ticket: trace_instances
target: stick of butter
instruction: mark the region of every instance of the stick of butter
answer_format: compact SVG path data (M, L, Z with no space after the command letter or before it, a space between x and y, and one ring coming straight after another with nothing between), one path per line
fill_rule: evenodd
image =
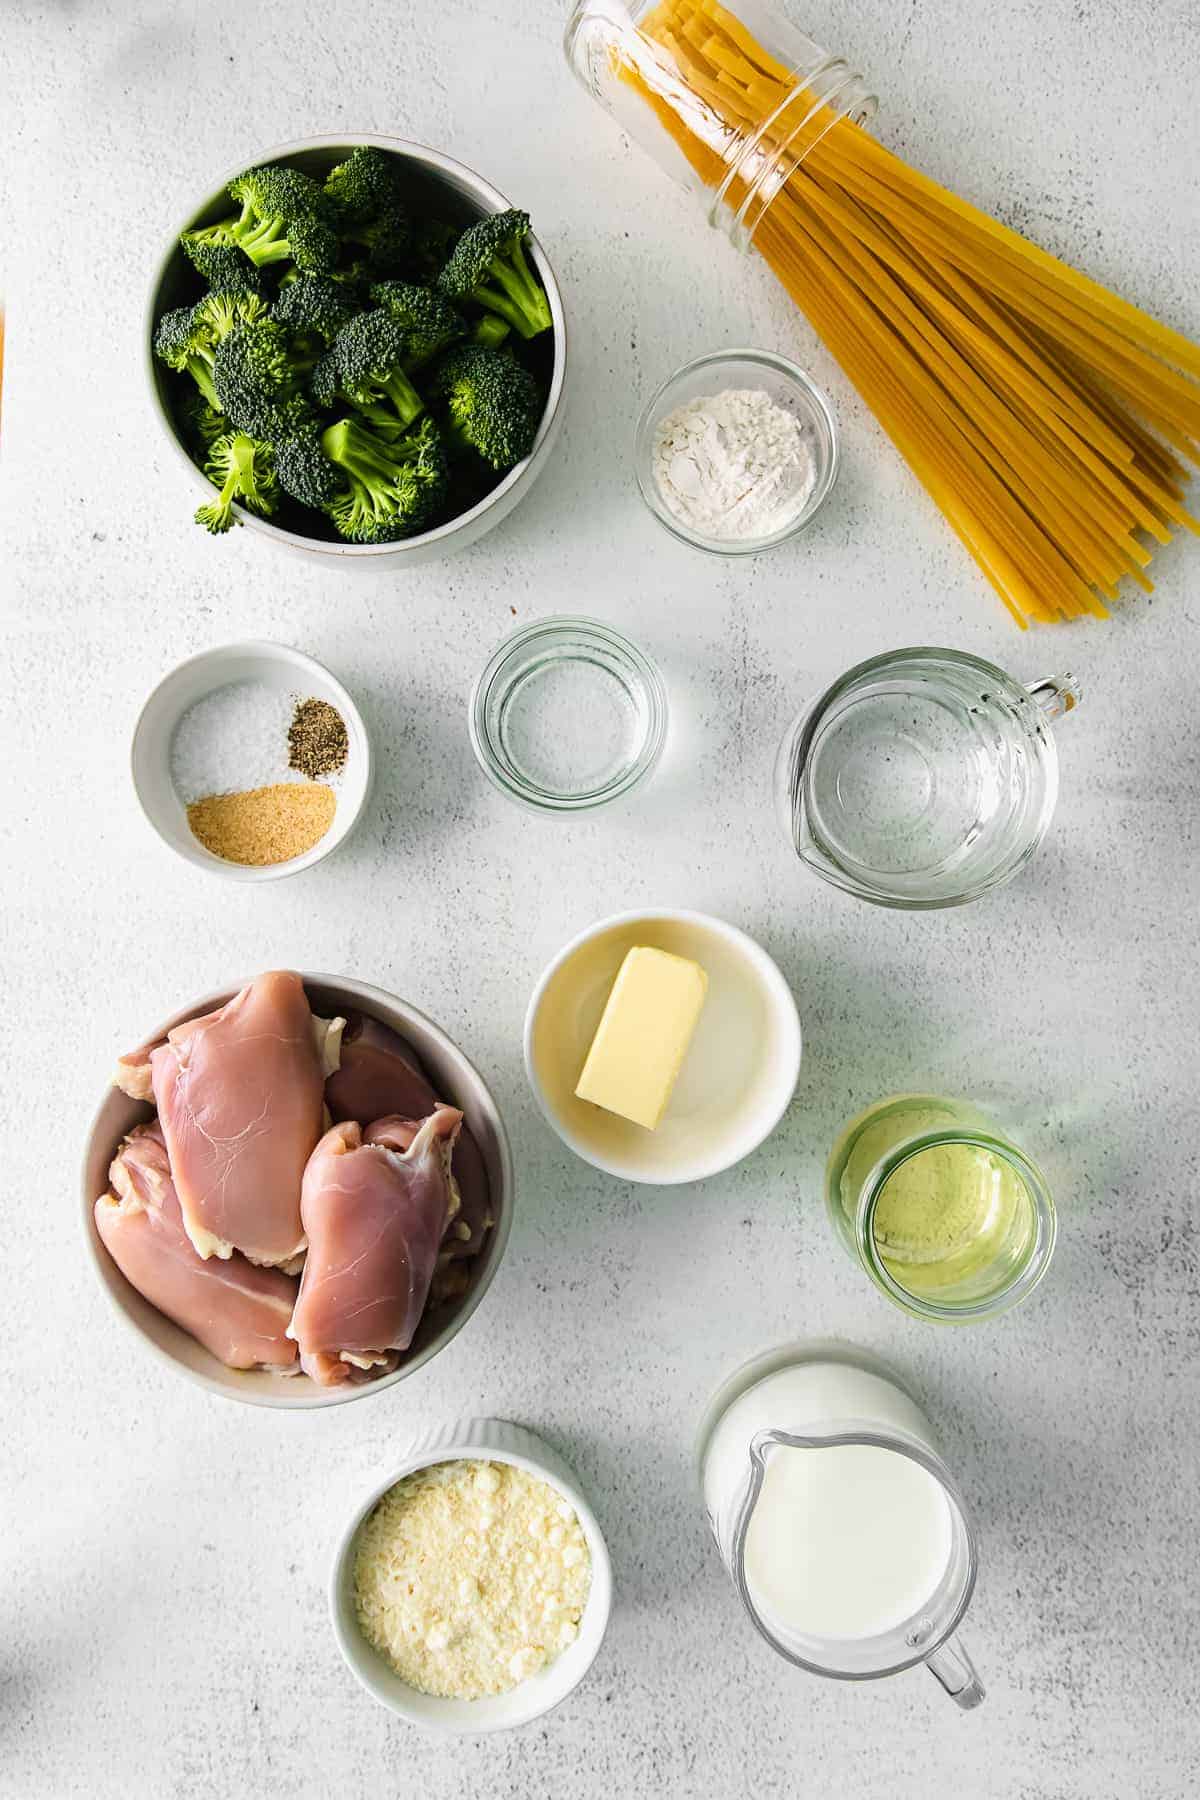
M652 1131L660 1124L704 1004L709 979L703 968L691 960L650 947L634 947L627 952L613 985L574 1094Z

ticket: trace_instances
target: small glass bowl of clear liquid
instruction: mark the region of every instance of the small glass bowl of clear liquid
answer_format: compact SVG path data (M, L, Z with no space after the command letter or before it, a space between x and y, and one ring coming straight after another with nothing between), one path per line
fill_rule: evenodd
M852 669L803 711L786 734L776 765L776 801L782 822L797 855L830 882L875 903L913 910L960 904L977 898L1011 878L1033 854L1049 826L1057 796L1058 762L1050 723L1079 705L1080 685L1068 674L1025 687L991 663L951 649L913 648L878 656Z
M520 628L499 646L474 685L469 712L471 741L479 764L492 782L513 800L535 810L562 813L592 809L627 795L648 777L660 757L665 740L668 714L666 690L656 667L645 654L613 628L590 618L557 616Z

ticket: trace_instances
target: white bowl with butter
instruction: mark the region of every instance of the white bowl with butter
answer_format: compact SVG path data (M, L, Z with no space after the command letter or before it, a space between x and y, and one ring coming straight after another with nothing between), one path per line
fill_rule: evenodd
M658 909L621 914L597 923L570 942L543 973L531 999L525 1023L524 1049L526 1072L539 1107L558 1137L586 1162L625 1180L671 1186L704 1179L731 1167L752 1152L775 1128L794 1095L801 1061L802 1033L795 1000L783 975L769 955L743 931L715 917L691 911ZM660 1122L653 1130L576 1094L609 998L629 950L648 947L699 965L708 979L703 1002ZM624 1083L619 1070L609 1072L609 1092L619 1096ZM654 1005L653 989L646 988L645 1004Z
M334 1557L329 1598L334 1635L350 1670L375 1701L425 1731L443 1735L486 1733L527 1724L558 1706L583 1681L603 1642L612 1606L612 1576L607 1547L595 1515L566 1464L539 1436L521 1426L495 1419L472 1419L434 1429L414 1442L396 1469L374 1487L356 1509L341 1537ZM555 1492L573 1513L586 1541L591 1580L575 1637L557 1655L506 1691L467 1700L426 1693L408 1684L363 1633L356 1606L356 1565L359 1546L375 1507L396 1484L418 1471L458 1463L507 1464L522 1470Z

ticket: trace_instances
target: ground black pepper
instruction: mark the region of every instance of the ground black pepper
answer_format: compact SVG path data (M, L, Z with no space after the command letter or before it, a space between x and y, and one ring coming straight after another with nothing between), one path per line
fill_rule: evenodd
M314 781L337 772L345 765L349 746L346 725L341 715L329 701L310 697L297 703L288 733L289 767Z

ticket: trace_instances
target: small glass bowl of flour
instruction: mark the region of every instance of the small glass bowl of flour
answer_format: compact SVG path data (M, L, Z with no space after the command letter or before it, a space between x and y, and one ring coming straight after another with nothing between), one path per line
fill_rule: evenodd
M828 400L805 372L785 358L763 350L745 349L709 354L682 367L654 395L641 415L636 434L635 463L640 492L656 518L678 539L717 555L756 554L786 541L809 524L833 487L839 463L837 425Z

